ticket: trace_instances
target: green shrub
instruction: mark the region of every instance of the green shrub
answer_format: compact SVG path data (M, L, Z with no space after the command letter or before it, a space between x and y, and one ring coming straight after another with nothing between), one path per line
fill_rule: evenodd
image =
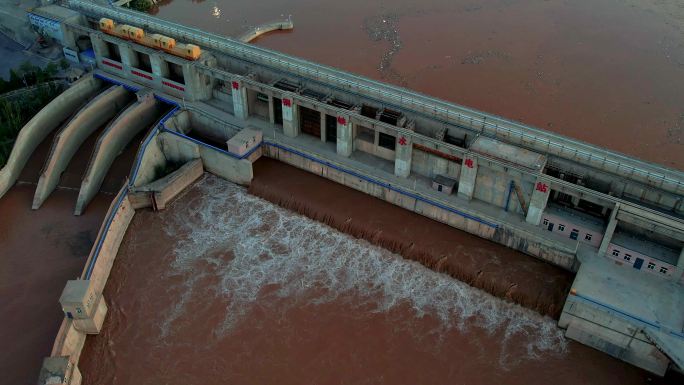
M62 87L54 84L42 85L34 91L14 100L10 100L0 99L0 168L4 166L8 159L17 136L22 127L39 111L62 92Z
M132 0L128 3L128 7L134 10L141 12L147 13L152 8L153 4L152 0Z

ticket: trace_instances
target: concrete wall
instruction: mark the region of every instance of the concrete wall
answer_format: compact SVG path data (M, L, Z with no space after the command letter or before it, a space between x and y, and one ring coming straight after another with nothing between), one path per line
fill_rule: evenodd
M192 159L201 158L206 170L231 182L243 185L249 185L253 177L252 160L248 159L238 159L230 155L206 146L200 145L188 139L173 134L168 132L160 133L160 141L163 152L170 161L179 162L186 162Z
M81 109L56 136L49 155L40 177L34 198L32 208L37 210L58 184L62 173L67 167L73 156L87 137L117 114L131 99L131 94L121 86L113 86L98 96Z
M612 356L625 361L661 376L665 374L670 360L657 349L643 333L638 326L577 300L571 294L565 305L559 323L559 327L566 329L566 337L573 339L583 344L591 346Z
M641 270L663 277L674 278L679 278L675 273L677 273L676 266L649 256L645 254L611 242L607 248L606 256L617 261L621 264L627 264L633 266L637 258L641 258L643 260L643 264L640 269ZM664 273L660 271L662 267L663 268L667 269ZM654 265L652 269L648 268L650 264Z
M202 176L204 171L201 159L195 159L185 164L179 169L160 179L144 186L138 188L134 188L130 194L129 199L135 209L146 207L152 207L156 210L161 210L183 190L192 183Z
M124 186L114 199L96 239L92 250L86 263L86 267L80 279L89 279L95 293L102 293L120 246L122 240L135 212L128 198L128 186ZM88 277L88 271L91 265L90 274ZM111 221L107 220L111 217ZM100 246L98 250L98 243Z
M186 139L180 137L168 132L163 132L159 134L158 143L164 155L169 161L179 163L184 163L194 159L200 158L200 152L198 144Z
M38 145L62 122L81 106L101 88L103 82L90 76L85 76L53 100L33 117L22 129L19 133L7 163L0 171L0 197L2 197L16 181L29 158Z
M247 159L237 159L231 156L207 147L199 146L200 153L205 169L210 172L234 183L242 185L249 185L253 177L253 173L252 162Z
M579 230L577 240L580 242L585 243L597 248L599 247L603 238L603 234L602 231L598 231L577 223L573 222L566 217L559 216L546 212L542 214L542 222L541 226L546 229L548 229L548 223L552 223L554 224L552 232L557 233L569 238L570 235L573 229ZM591 234L591 240L586 239L587 234Z
M409 210L467 232L499 243L549 262L556 265L573 271L577 269L576 248L567 247L531 231L527 231L520 227L500 225L497 219L484 216L477 212L464 207L451 207L450 203L436 200L426 201L401 193L369 180L360 178L344 171L346 166L336 164L337 169L323 164L312 155L302 156L294 153L281 145L276 145L266 142L263 147L264 155L305 170L373 196ZM352 170L356 173L365 174L359 170ZM420 196L417 192L407 192ZM329 160L325 161L330 164L335 164ZM296 150L302 152L301 148Z
M51 351L50 356L55 357L65 356L69 357L69 361L75 366L79 361L81 352L85 343L86 334L77 330L74 326L74 321L65 317L62 322Z
M138 187L152 182L155 178L157 169L165 166L167 159L162 149L160 139L160 134L156 129L152 129L143 141L136 157L135 175L131 175L131 180L129 184L134 187Z
M124 186L113 200L103 222L80 279L89 279L93 291L98 294L102 293L125 233L135 213L127 197L128 186ZM74 327L73 321L65 317L62 323L51 352L50 356L54 357L61 356L67 356L76 367L87 335Z
M476 180L476 188L474 189L473 198L501 207L505 207L505 200L509 187L512 175L489 169L480 162L478 166L478 170Z
M460 176L460 171L461 165L458 163L414 148L412 156L412 172L430 178L432 178L437 175L443 175L453 179L458 180Z
M160 111L152 94L147 95L126 109L114 120L110 123L98 139L97 143L91 158L84 178L82 182L75 210L75 215L80 215L87 205L97 193L108 171L114 160L140 131L151 126Z
M183 131L187 132L190 129L199 133L204 137L210 138L218 142L225 142L234 136L239 132L240 128L230 125L225 122L212 118L207 115L193 111L187 113L188 118L187 122L179 120L179 122L184 129Z

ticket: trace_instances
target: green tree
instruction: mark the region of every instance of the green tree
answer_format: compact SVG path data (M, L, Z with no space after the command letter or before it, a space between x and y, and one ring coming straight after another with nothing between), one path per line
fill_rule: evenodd
M70 65L66 59L62 58L60 61L60 66L62 70L64 70L68 69Z
M15 100L0 99L0 168L6 163L17 136L23 126L39 111L52 100L60 94L62 90L61 86L53 84L44 84L31 92Z
M128 3L128 7L134 10L147 13L152 8L153 4L151 0L132 0Z

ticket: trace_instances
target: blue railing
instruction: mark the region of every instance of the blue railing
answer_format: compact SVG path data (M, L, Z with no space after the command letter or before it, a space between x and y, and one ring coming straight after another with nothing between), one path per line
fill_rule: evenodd
M132 86L126 83L115 80L97 73L93 73L93 77L109 82L113 84L122 86L126 89L130 91L135 92L139 91L141 89L138 87Z
M264 140L263 144L278 148L292 153L318 163L361 179L388 189L398 193L426 203L466 218L488 226L492 228L496 229L500 226L497 224L458 210L417 194L393 185L370 177L356 171L344 168L330 162L323 160L297 150L284 146L280 144Z
M161 130L163 132L167 132L171 134L182 138L190 141L197 144L205 147L210 148L223 154L227 155L236 159L244 159L248 157L259 148L260 148L263 143L263 141L246 153L242 155L236 154L226 150L204 142L200 140L191 137L176 131L170 130L166 127L162 127Z
M97 262L102 246L107 236L107 234L116 215L121 206L129 191L127 185L119 195L113 207L110 211L108 216L105 220L105 224L103 230L99 235L92 257L88 264L85 275L86 280L90 279L96 262Z
M673 336L684 339L684 334L680 331L676 331L664 325L662 325L657 321L649 321L616 308L610 305L583 295L577 293L570 296L600 308L618 316L628 321L636 322L641 325L665 332Z

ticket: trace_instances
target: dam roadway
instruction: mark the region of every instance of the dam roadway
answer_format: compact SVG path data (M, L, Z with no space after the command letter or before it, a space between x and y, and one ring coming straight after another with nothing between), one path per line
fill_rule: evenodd
M580 270L559 322L569 337L660 375L684 362L682 347L684 319L663 315L684 299L681 283L684 265L684 172L645 162L565 137L276 52L120 8L103 6L79 0L70 0L64 7L48 6L32 11L35 18L55 21L60 27L62 45L79 55L87 55L75 42L89 41L95 66L94 79L123 86L129 91L150 92L176 107L149 132L138 155L138 168L118 201L125 207L156 206L165 193L142 194L146 186L155 186L155 168L201 160L204 169L234 182L248 185L253 176L252 163L263 155L313 173L462 230L496 242L574 272ZM160 33L201 47L202 55L194 62L101 32L96 25L102 17L141 28L147 33ZM246 138L250 152L236 153L229 143ZM596 275L596 281L611 280L619 284L598 287L584 277ZM614 294L622 285L630 286L631 299ZM45 199L49 189L37 193L37 203ZM182 180L183 166L171 180ZM6 187L15 182L4 174Z

